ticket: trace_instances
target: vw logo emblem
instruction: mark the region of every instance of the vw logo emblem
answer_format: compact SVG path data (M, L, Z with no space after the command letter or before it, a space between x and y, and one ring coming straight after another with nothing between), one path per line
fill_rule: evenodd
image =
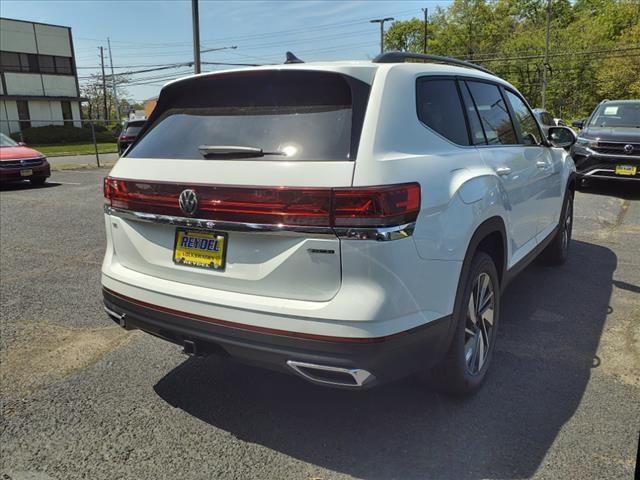
M625 144L623 148L625 153L627 154L631 154L634 150L634 146L630 144Z
M179 205L181 209L185 214L189 215L193 215L197 211L198 207L198 199L197 195L195 191L191 189L186 189L181 192L179 198Z

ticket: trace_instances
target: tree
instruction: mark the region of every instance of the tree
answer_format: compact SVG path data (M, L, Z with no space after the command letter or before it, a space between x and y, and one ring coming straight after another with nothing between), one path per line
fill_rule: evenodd
M116 120L118 115L112 87L109 78L106 85L107 112L104 111L104 98L102 78L100 74L91 74L89 79L84 84L81 88L81 94L87 98L87 102L83 106L83 117L94 119L107 119ZM129 81L128 77L124 75L116 75L115 78L118 96L118 104L120 107L121 116L124 117L130 106L133 102L126 99L128 92L124 87Z
M640 2L631 0L553 0L550 33L550 58L548 67L547 108L555 114L573 118L586 116L602 98L640 98ZM437 8L429 19L429 53L466 59L482 65L509 81L523 93L533 107L539 105L541 97L547 9L547 0L455 0L446 8ZM394 22L386 33L386 44L391 49L422 53L424 24L422 20L414 18L410 20Z

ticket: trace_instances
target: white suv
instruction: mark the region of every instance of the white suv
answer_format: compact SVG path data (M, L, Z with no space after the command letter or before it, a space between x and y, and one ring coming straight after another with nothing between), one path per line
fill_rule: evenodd
M363 388L426 370L450 393L471 393L481 384L490 363L500 317L500 296L510 278L544 250L557 264L566 260L571 232L574 166L567 149L575 139L567 127L552 127L546 139L526 102L513 86L478 66L447 58L392 52L367 62L297 63L203 74L174 81L163 88L157 106L134 144L112 170L104 183L107 248L102 270L104 302L109 316L127 329L139 329L183 346L188 355L219 354L258 366L290 372L318 384L352 388Z

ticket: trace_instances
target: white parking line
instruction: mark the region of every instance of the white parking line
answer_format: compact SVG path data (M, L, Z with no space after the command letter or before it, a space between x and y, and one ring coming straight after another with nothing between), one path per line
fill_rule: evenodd
M54 180L53 183L55 183L65 185L82 185L82 183L66 182L58 181Z

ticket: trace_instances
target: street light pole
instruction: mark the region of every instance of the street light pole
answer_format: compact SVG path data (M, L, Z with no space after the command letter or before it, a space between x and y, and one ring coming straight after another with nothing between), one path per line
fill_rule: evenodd
M392 21L395 19L392 17L386 17L388 18L383 18L370 20L370 23L379 23L380 25L380 53L382 54L384 51L384 23L387 21Z
M428 45L428 8L423 8L425 9L422 9L424 13L424 34L423 53L425 54L427 53Z
M199 19L198 4L198 0L192 0L192 13L193 35L194 64L194 73L197 74L201 73L200 49L199 30Z

